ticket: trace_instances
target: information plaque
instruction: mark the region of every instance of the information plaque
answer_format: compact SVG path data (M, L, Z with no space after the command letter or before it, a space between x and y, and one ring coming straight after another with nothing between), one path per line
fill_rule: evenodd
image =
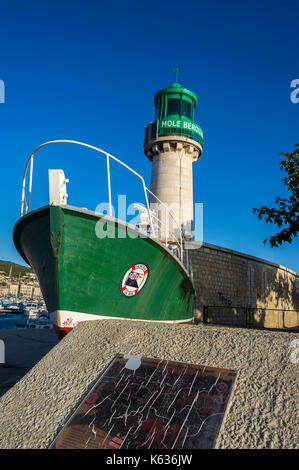
M50 448L61 449L164 449L191 449L214 448L236 378L236 371L160 359L119 354L113 360L53 442Z

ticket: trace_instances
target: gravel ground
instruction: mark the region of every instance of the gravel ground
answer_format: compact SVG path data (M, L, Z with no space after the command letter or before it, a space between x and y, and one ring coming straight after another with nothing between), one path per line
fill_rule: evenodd
M102 320L81 323L49 352L13 387L0 400L0 448L47 448L86 394L93 386L102 370L117 353L124 353L193 363L237 370L238 375L226 416L217 443L218 448L298 448L298 365L291 361L291 341L299 337L298 333L279 332L199 325L172 325L126 321Z

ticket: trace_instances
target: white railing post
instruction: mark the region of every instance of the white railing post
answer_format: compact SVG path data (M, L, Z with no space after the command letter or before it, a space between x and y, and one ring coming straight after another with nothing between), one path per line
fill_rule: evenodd
M148 213L150 221L150 224L153 231L153 237L155 237L155 231L153 223L152 215L150 210L149 205L147 194L147 189L145 185L144 181L142 178L144 193L147 206Z
M168 226L169 222L168 219L169 213L168 215L168 210L166 207L166 238L165 236L166 245L167 247L168 237L168 230L169 230Z
M34 155L32 155L30 162L30 171L29 184L29 188L28 205L28 211L30 211L31 203L32 184L33 168L34 159Z
M23 178L22 188L21 205L21 209L20 214L21 218L23 216L23 212L25 197L25 191L26 179L26 175L24 175Z
M108 188L109 206L109 215L112 216L112 211L111 194L111 188L110 173L109 156L110 155L106 154L107 170Z

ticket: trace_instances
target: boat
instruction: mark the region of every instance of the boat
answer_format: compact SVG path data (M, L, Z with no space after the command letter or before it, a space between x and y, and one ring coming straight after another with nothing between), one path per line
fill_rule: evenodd
M33 318L38 318L39 316L39 308L38 303L34 302L27 302L24 307L22 312L24 317Z
M143 178L119 159L96 147L78 141L60 140L47 142L37 147L27 160L24 173L22 192L21 215L13 230L13 238L16 249L23 258L33 269L38 279L47 310L60 338L73 329L79 322L103 319L124 319L173 323L193 323L194 288L188 272L183 263L183 247L182 240L177 239L165 232L161 241L158 236L158 231L148 204L147 190ZM109 208L111 208L111 193L109 167L110 159L115 161L137 175L143 186L149 221L146 230L115 217L102 213L68 205L66 198L65 178L62 170L49 170L49 175L59 180L59 191L50 178L50 200L48 204L32 210L30 206L31 194L33 157L39 148L56 143L70 143L80 145L97 151L106 158L109 201ZM25 201L26 175L30 163L29 195L25 213L23 211Z
M15 328L20 329L53 329L54 327L53 323L51 320L43 318L38 318L36 319L28 319L26 323L18 322L18 320L15 324Z
M10 304L7 308L7 310L12 311L14 313L22 313L22 308L18 302L14 302Z

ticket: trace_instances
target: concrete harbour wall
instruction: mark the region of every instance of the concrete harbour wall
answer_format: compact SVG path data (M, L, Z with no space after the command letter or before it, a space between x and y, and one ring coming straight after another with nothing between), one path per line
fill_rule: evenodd
M299 275L288 268L242 253L206 243L201 246L198 242L190 242L187 246L187 254L193 274L193 280L196 291L195 321L200 322L227 324L235 326L271 328L278 329L297 329L299 325Z

